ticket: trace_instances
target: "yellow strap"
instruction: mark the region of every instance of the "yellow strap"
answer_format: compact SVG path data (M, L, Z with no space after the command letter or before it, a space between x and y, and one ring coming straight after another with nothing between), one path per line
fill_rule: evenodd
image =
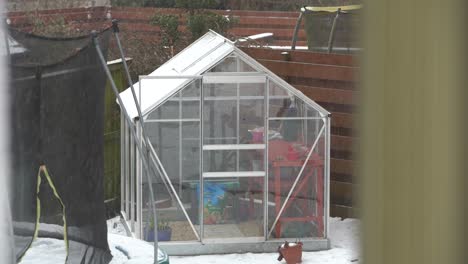
M327 6L315 7L313 6L300 8L303 13L306 9L308 11L319 12L337 12L339 8L342 12L357 10L362 9L362 5L348 5L346 6Z
M65 206L59 194L58 193L56 188L45 165L41 165L38 172L37 179L36 200L37 210L35 230L33 239L35 240L38 236L40 220L41 212L41 203L39 198L41 179L41 171L46 179L55 196L60 203L62 208L62 214L64 234L63 237L65 242L66 248L66 262L69 254L69 244L67 231L66 210Z

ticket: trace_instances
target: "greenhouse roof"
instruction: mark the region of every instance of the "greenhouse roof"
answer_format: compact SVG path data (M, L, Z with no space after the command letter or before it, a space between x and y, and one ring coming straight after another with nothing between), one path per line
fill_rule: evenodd
M168 98L176 93L197 76L200 76L218 63L231 53L235 52L253 64L252 66L260 72L265 73L274 78L276 82L280 83L312 106L324 116L330 113L309 98L277 76L236 47L234 42L229 40L213 31L210 31L183 50L153 72L149 74L150 78L145 78L134 84L134 88L137 96L140 102L142 114L145 115L158 106ZM127 110L129 116L133 119L138 117L138 112L134 102L132 93L130 87L124 91L120 93L123 103ZM140 82L143 84L140 92Z

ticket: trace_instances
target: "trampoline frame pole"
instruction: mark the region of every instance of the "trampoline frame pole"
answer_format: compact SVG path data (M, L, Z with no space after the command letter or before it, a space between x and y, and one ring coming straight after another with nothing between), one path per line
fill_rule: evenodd
M141 132L143 139L139 141L143 148L143 140L147 141L146 144L146 151L145 156L141 155L141 159L146 159L146 163L149 164L149 157L150 153L149 144L151 144L147 135L141 110L140 104L137 97L126 60L120 40L119 34L120 30L118 24L118 20L114 19L112 21L112 27L113 31L119 51L122 62L126 75L128 84L131 90L134 102L137 110L141 128ZM157 236L157 225L156 212L154 212L153 218L155 230L154 231L155 236L154 240L155 248L155 254L157 254L158 241ZM149 194L152 196L150 200L153 204L155 199L153 194ZM151 174L149 174L149 170L146 170L147 178L151 177ZM138 222L142 223L141 215L138 215ZM161 173L158 167L157 169L159 173ZM137 208L142 205L137 204ZM141 188L138 185L137 188Z
M126 72L127 78L128 83L132 92L133 99L137 109L144 141L147 146L146 151L147 149L146 158L149 165L149 156L151 151L157 163L157 166L155 166L161 176L161 178L165 178L167 182L166 186L168 184L173 193L175 198L188 221L196 237L200 240L200 237L195 228L184 206L172 184L166 172L162 163L153 148L145 129L143 116L141 110L131 78L125 58L124 54L123 49L120 42L119 33L118 21L114 19L112 23L114 34L116 38L117 45L119 49L124 68ZM141 92L141 79L140 81L140 94ZM155 238L155 244L157 241Z
M96 31L93 31L91 35L93 43L95 47L97 52L103 68L109 80L112 89L115 94L123 112L128 125L129 125L132 137L135 142L140 155L144 157L142 148L141 144L138 144L135 129L132 129L132 122L124 105L107 64L99 44L97 33ZM152 181L149 173L147 174L148 182L150 194L151 208L155 225L154 223L153 227L155 236L154 251L154 264L158 264L158 249L157 236L156 213L154 199L154 194L153 190ZM142 159L142 163L146 170L148 172L149 166L146 159Z
M299 28L300 28L304 13L301 11L297 20L294 30L293 37L292 36L291 50L295 50L296 49L296 45L298 36ZM304 12L306 12L305 10Z
M335 38L336 24L339 17L341 13L341 8L338 8L338 9L335 16L333 20L332 27L329 36L327 51L327 53L331 53L333 49L334 40Z

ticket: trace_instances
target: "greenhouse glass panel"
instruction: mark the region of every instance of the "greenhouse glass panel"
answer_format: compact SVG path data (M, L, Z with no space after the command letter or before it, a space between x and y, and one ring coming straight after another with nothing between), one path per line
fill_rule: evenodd
M209 71L214 72L256 72L256 70L251 66L237 56L233 54L231 54L218 64Z

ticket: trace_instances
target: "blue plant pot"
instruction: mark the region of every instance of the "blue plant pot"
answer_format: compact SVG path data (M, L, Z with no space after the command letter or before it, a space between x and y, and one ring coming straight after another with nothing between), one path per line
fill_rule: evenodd
M157 235L158 241L171 241L172 229L169 229L167 230L158 231L158 237ZM154 231L152 229L146 228L145 229L145 240L149 242L153 242L155 237L154 235Z
M154 240L154 233L153 229L148 229L150 228L146 227L144 229L144 240L148 241L149 242L153 242Z
M172 231L173 230L169 228L168 230L162 230L158 231L158 241L170 241L171 239ZM154 239L154 233L153 235L153 241Z

